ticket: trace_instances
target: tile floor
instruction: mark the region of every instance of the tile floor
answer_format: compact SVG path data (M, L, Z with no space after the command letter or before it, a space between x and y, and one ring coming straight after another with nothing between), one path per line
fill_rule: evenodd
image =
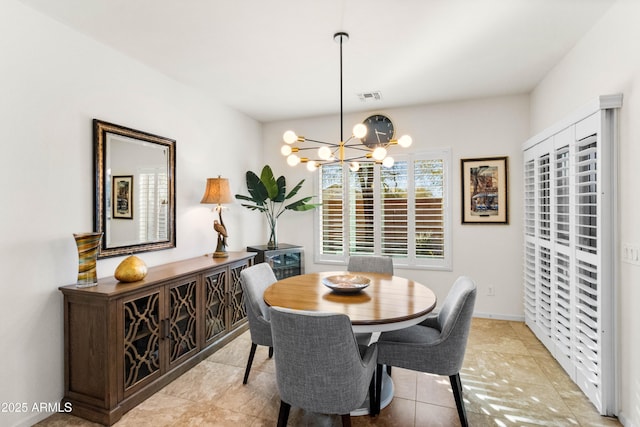
M470 425L474 427L491 426L621 426L616 419L599 416L595 409L523 323L475 318L473 322L463 369L461 373L465 401ZM273 360L268 359L266 348L259 346L247 386L241 383L250 346L248 331L189 371L125 415L115 426L119 427L162 426L275 426L279 407L279 398L275 381ZM395 384L395 398L375 419L368 416L352 417L352 426L460 426L448 378L435 376L394 368L392 376ZM288 426L341 426L340 417L314 414L292 407ZM92 426L96 424L65 414L54 414L37 426Z

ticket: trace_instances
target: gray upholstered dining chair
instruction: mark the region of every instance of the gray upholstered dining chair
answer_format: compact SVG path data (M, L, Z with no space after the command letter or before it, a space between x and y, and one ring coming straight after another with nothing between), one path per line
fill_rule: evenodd
M476 296L476 285L469 277L460 276L450 290L440 310L419 324L400 330L382 333L378 341L378 357L377 380L381 378L383 364L439 375L449 376L460 420L463 427L468 426L462 393L462 386L459 374L464 358ZM377 381L376 396L380 396L380 381ZM380 409L380 400L376 400L376 414Z
M277 281L272 269L270 265L266 263L260 263L245 269L241 273L241 285L243 290L245 306L247 314L252 344L244 375L243 384L247 383L249 374L255 354L258 345L269 346L269 357L271 358L273 354L273 347L271 329L268 307L264 301L263 295L266 288Z
M354 255L349 257L347 269L350 272L366 272L387 274L394 275L394 270L393 261L391 257L386 256L368 255ZM359 344L368 344L371 340L373 334L359 333L355 335ZM391 367L387 365L387 372L389 376L391 373Z
M347 270L351 272L363 272L380 273L393 275L394 273L393 261L391 257L383 256L367 256L355 255L349 257Z
M350 426L350 412L358 408L365 401L368 391L370 394L370 411L373 415L375 401L375 390L374 386L377 350L376 344L366 347L357 344L349 317L343 314L314 312L293 310L272 306L270 310L276 369L276 378L281 400L278 422L277 426L286 426L291 406L299 407L312 412L342 415L343 426Z

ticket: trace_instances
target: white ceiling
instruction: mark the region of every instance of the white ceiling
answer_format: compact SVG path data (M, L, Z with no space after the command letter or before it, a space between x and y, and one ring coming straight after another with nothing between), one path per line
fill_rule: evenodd
M339 88L339 45L332 40L336 31L347 31L351 38L343 47L344 112L382 110L393 107L510 94L528 93L594 24L616 0L207 0L20 0L67 25L229 105L260 121L267 121L337 113L340 107ZM356 94L380 90L383 99L376 103L362 103Z

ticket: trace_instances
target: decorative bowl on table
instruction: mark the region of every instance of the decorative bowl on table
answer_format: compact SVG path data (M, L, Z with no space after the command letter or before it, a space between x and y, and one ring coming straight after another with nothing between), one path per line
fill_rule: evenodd
M357 293L368 287L370 283L370 279L363 276L347 274L335 275L326 277L322 279L322 283L336 293L348 294Z

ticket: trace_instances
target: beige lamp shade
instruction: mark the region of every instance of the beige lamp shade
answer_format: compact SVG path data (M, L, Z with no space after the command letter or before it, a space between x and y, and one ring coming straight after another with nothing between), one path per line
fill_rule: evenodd
M205 204L221 204L230 203L233 201L230 190L228 179L219 177L215 178L208 178L206 188L204 194L200 203Z

